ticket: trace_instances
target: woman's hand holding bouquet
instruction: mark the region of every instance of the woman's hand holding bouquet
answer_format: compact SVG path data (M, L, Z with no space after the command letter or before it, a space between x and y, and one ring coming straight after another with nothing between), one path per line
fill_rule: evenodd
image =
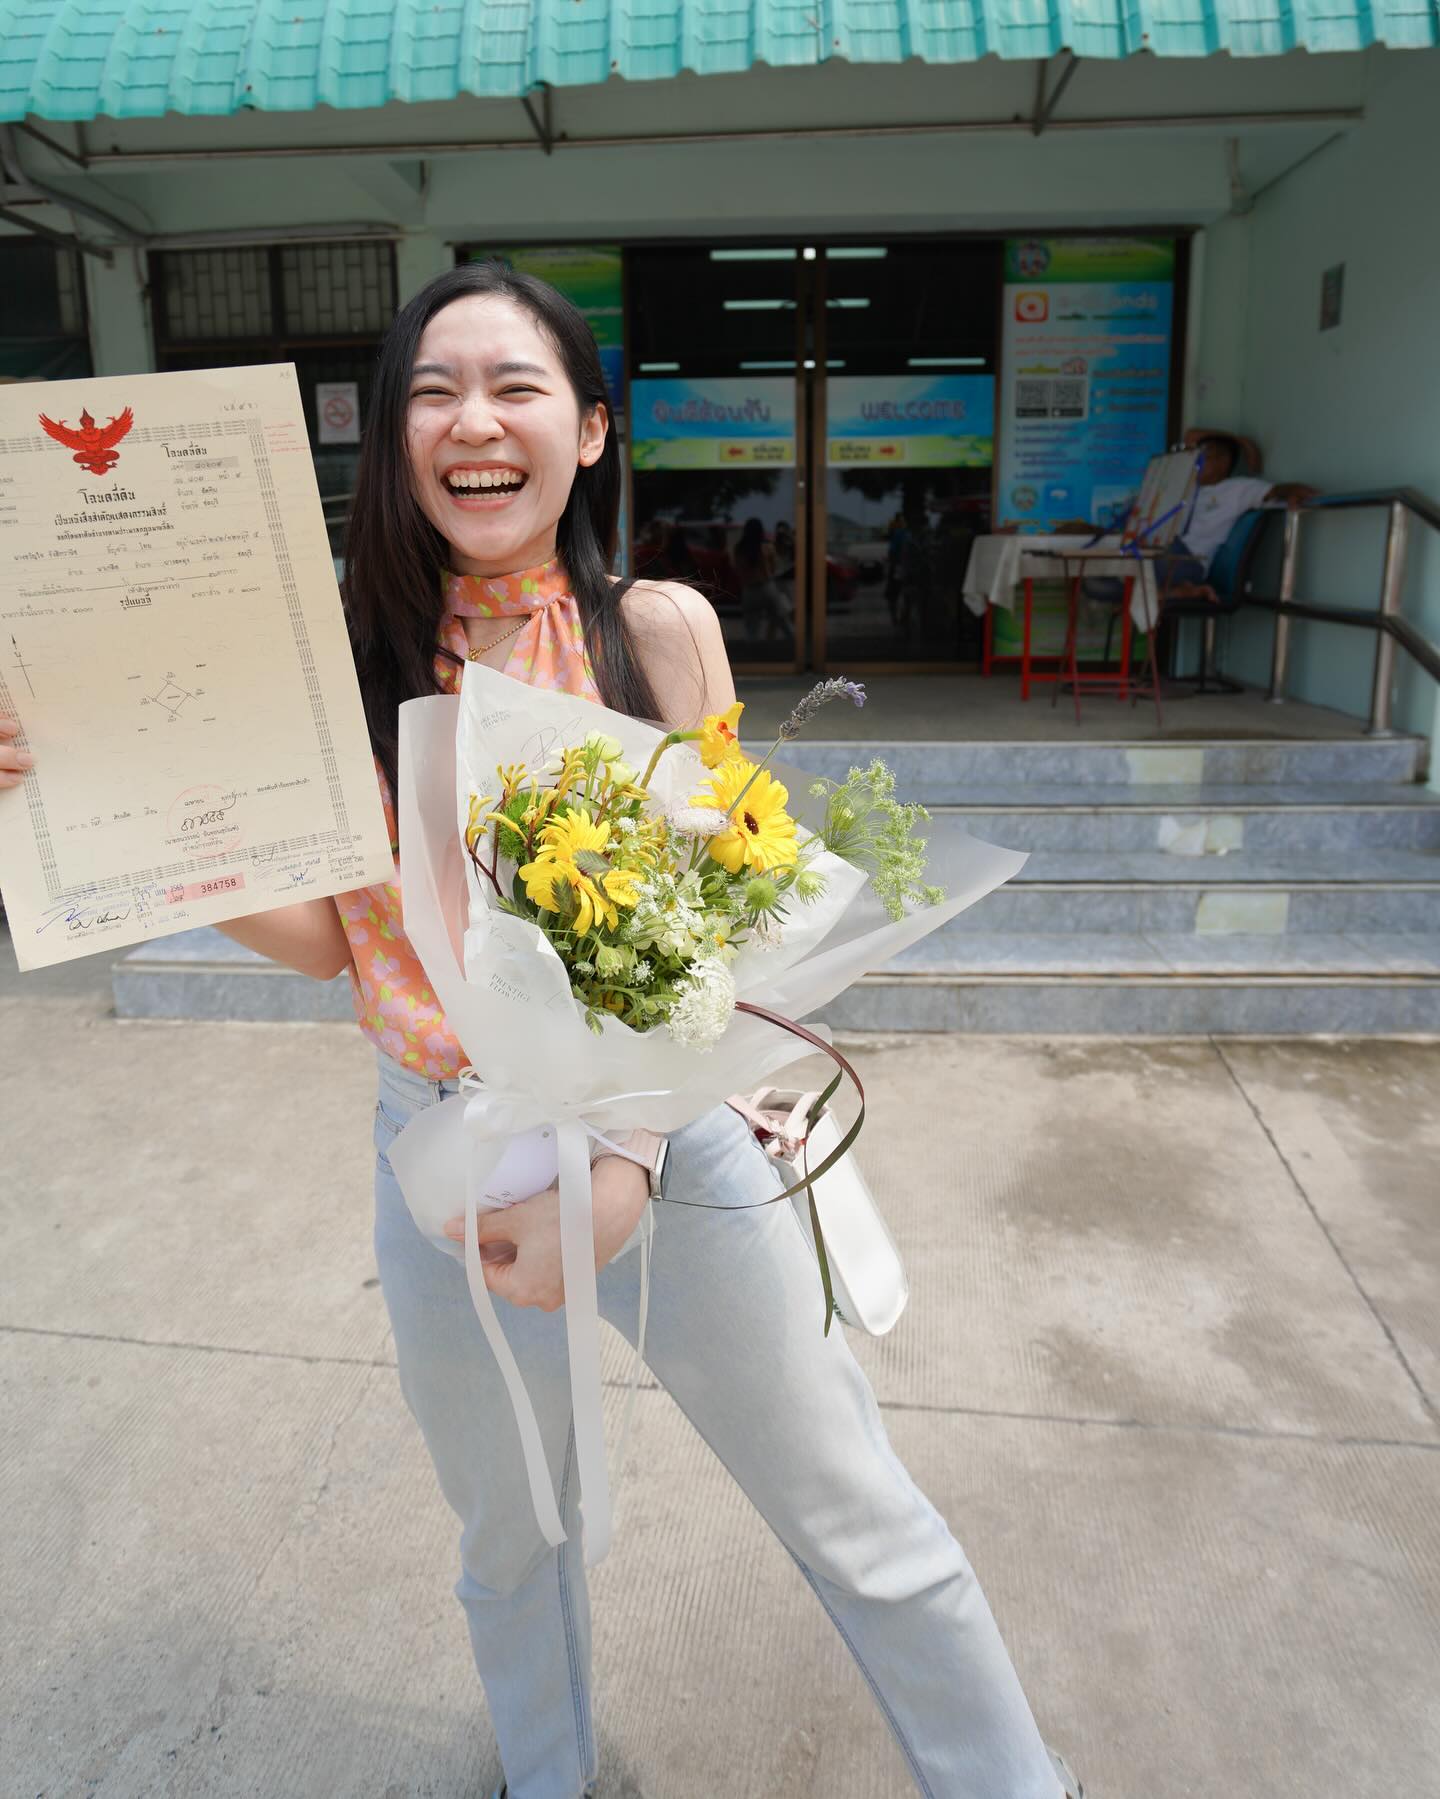
M553 1187L509 1206L478 1213L477 1240L486 1285L493 1294L515 1306L533 1306L544 1312L555 1312L564 1304L558 1189ZM601 1269L617 1255L634 1232L649 1199L649 1182L644 1171L622 1156L607 1156L592 1167L593 1227L596 1270ZM459 1215L444 1226L445 1235L456 1243L464 1242L464 1217Z

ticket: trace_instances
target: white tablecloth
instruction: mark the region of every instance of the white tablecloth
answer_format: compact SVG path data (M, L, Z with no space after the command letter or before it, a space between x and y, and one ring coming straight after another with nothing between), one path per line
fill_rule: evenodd
M978 616L983 616L987 605L1014 611L1021 582L1026 578L1055 580L1070 578L1078 565L1085 576L1135 577L1130 600L1131 615L1137 630L1148 630L1158 611L1154 562L1150 559L1118 554L1112 557L1087 558L1082 566L1035 553L1046 550L1074 551L1088 541L1075 536L1001 534L978 537L973 544L962 590L966 605ZM1117 538L1102 539L1094 547L1099 551L1119 543Z

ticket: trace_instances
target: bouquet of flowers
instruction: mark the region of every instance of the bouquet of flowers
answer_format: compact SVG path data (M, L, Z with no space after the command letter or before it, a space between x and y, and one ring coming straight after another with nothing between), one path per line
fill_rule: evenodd
M774 756L829 699L865 697L852 682L824 681L794 711L768 755L754 762L740 746L740 705L692 730L666 733L562 692L529 688L479 663L466 664L460 694L408 701L400 711L399 826L406 930L469 1062L460 1094L415 1116L388 1153L415 1221L436 1246L464 1258L472 1298L515 1405L538 1522L550 1543L565 1540L535 1418L484 1282L475 1235L476 1212L558 1185L566 1322L588 1561L600 1560L611 1523L600 1410L599 1348L588 1142L639 1127L668 1134L810 1051L824 1036L790 1025L1008 879L1025 857L968 838L953 860L950 896L925 883L921 809L900 805L884 764L852 770L845 783L813 782L779 767ZM443 1236L443 1223L464 1214L464 1248ZM811 1198L817 1252L824 1275L823 1241Z
M853 773L844 785L814 783L811 792L829 799L820 829L803 834L789 809L789 790L766 767L782 741L827 700L842 694L863 705L862 687L836 679L815 687L760 765L745 756L738 736L741 702L694 730L670 732L658 741L642 775L626 761L620 739L598 730L558 750L542 770L518 761L495 769L498 793L468 793L464 841L475 875L489 886L500 909L537 925L563 962L590 1029L600 1036L611 1017L638 1033L665 1026L673 1043L700 1051L714 1047L730 1024L738 989L732 966L746 950L764 954L782 947L791 915L799 909L833 912L822 903L836 885L836 857L869 875L895 918L903 918L907 898L936 905L944 892L919 882L925 844L911 828L926 817L920 808L898 806L884 764ZM668 764L665 802L651 791L664 756L691 744ZM499 879L501 867L514 872L508 892ZM852 877L839 883L847 899L857 886Z

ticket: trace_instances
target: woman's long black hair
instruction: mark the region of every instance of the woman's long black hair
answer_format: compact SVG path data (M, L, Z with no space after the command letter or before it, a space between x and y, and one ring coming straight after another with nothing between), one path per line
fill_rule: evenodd
M593 333L577 308L549 284L494 261L462 264L434 279L397 314L381 346L345 541L344 605L371 741L394 795L397 783L398 709L403 701L436 693L436 655L459 664L460 659L437 642L445 605L442 581L450 546L423 512L415 495L406 439L411 374L423 332L433 316L455 301L477 295L507 298L527 313L557 350L584 419L603 403L611 422L600 458L590 467L580 467L557 529L557 548L584 624L587 650L605 705L635 717L656 720L660 708L635 651L619 602L632 582L609 579L616 550L623 475L610 402Z

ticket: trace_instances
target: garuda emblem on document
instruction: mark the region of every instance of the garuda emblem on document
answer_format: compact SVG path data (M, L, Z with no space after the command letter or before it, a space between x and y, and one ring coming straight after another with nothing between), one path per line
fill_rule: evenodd
M114 448L129 432L134 422L132 409L128 407L120 415L111 418L107 425L100 427L86 409L81 412L79 430L71 429L63 422L55 422L42 413L38 420L47 434L74 452L73 460L83 468L96 475L108 474L119 460L119 452Z

